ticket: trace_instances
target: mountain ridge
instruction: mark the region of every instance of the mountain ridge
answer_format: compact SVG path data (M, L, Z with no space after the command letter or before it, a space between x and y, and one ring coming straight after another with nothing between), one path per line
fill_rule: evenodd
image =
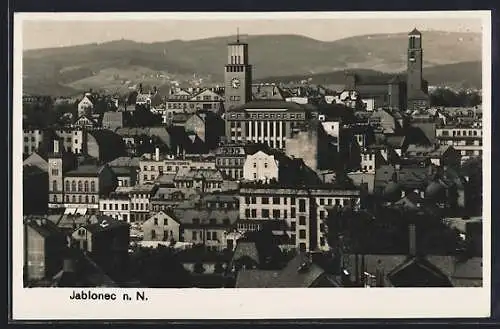
M235 35L193 40L174 40L162 42L145 43L124 39L107 42L56 48L32 49L23 52L23 75L27 93L35 93L34 87L40 84L80 90L90 88L108 90L126 90L134 83L139 82L162 85L171 80L186 81L192 79L194 74L208 82L221 82L223 78L223 68L227 59L226 44L236 39ZM393 34L377 34L349 37L333 41L322 41L305 36L292 34L258 35L240 35L241 42L249 42L249 55L255 78L260 79L270 76L303 75L312 75L350 69L372 69L376 71L394 73L404 71L406 64L407 32ZM423 31L424 53L424 67L433 67L464 62L481 61L481 37L480 33L456 32ZM464 71L454 79L466 80L470 72Z

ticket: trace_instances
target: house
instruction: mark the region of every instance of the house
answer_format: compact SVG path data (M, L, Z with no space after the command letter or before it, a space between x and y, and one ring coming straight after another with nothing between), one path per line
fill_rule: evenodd
M126 222L130 222L131 218L130 213L131 209L131 205L129 193L125 191L120 191L118 188L118 191L111 192L109 196L105 196L100 198L99 203L99 213L103 215L108 216L116 220L121 220Z
M43 151L44 147L44 141L46 141L46 133L41 129L34 129L29 127L23 128L23 154L29 155L35 152L39 151Z
M99 123L91 116L87 115L82 115L78 117L73 124L74 127L89 129L93 129L99 127Z
M94 95L93 95L91 91L86 93L85 93L83 98L82 98L78 104L78 117L82 116L83 115L91 115L93 111L96 100Z
M279 166L280 162L276 158L275 160L275 155L271 152L257 151L256 153L247 155L243 169L243 179L249 181L269 181L273 179L278 180L279 178Z
M210 202L201 200L195 201L187 201L183 204L181 204L173 209L173 215L181 222L181 230L180 237L181 241L204 245L207 249L220 250L227 248L226 234L231 231L234 224L238 218L239 209L223 208L213 208L208 206Z
M23 249L24 255L24 265L23 274L25 281L39 280L51 277L57 273L62 265L64 251L67 247L67 241L65 236L61 230L52 222L44 216L25 216L23 220L24 233L24 245Z
M135 185L129 193L130 197L130 222L137 222L141 223L149 218L150 206L150 200L152 196L157 192L158 186L150 184L146 184L142 185Z
M88 223L75 229L71 235L73 246L78 248L88 255L92 260L108 274L114 276L119 276L121 271L123 273L126 268L128 257L130 225L124 221L119 221L111 218L108 216L98 215L91 217Z
M150 241L166 241L174 243L180 240L180 222L170 215L163 211L161 211L156 213L152 213L151 217L142 223L142 230L144 234L143 240Z
M174 178L175 187L178 188L184 188L184 187L196 189L202 192L207 192L209 193L217 191L222 191L223 187L224 179L221 172L216 169L190 169L188 170L179 170Z
M396 130L400 128L394 116L388 110L384 109L379 109L377 110L370 113L372 113L369 119L369 124L375 127L379 127L385 133L391 134L396 132Z

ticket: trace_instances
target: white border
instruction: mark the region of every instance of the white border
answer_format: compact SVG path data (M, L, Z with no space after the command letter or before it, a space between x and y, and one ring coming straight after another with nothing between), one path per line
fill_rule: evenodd
M13 270L13 320L132 319L276 319L325 318L413 318L488 317L490 313L491 269L491 210L490 206L491 148L491 11L448 12L357 12L233 13L18 13L14 14L14 49L13 170L13 258L12 262ZM22 162L22 57L23 53L22 22L26 20L140 20L144 19L211 20L304 19L378 19L461 18L481 18L483 26L483 150L483 207L484 211L483 264L483 288L446 288L392 289L388 288L354 289L185 289L145 289L148 302L114 302L75 302L68 300L73 289L23 288L22 275L23 270L22 187L22 174L16 173ZM100 292L110 291L135 293L138 289L92 289Z

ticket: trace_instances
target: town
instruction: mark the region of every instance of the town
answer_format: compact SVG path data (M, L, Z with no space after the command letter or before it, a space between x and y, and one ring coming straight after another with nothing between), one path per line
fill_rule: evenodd
M359 287L482 287L482 109L479 90L437 95L423 76L423 35L416 28L408 34L405 75L367 76L346 70L343 85L319 85L303 80L292 83L253 81L249 44L237 38L228 44L224 80L218 85L172 84L168 93L138 81L133 91L122 96L91 89L75 97L23 94L23 163L24 287L266 288ZM465 99L462 106L447 106L436 102L454 93Z

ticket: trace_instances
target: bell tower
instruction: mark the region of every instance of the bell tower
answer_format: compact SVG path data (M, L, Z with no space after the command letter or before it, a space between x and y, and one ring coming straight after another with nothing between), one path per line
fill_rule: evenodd
M427 86L423 78L423 59L422 34L416 28L408 34L408 43L407 66L407 108L410 109L425 108L428 104Z
M239 32L238 30L236 41L228 44L227 49L228 49L227 62L225 66L225 110L229 111L233 108L244 104L250 101L252 93L251 87L252 83L252 67L249 63L248 56L248 44L240 42Z

